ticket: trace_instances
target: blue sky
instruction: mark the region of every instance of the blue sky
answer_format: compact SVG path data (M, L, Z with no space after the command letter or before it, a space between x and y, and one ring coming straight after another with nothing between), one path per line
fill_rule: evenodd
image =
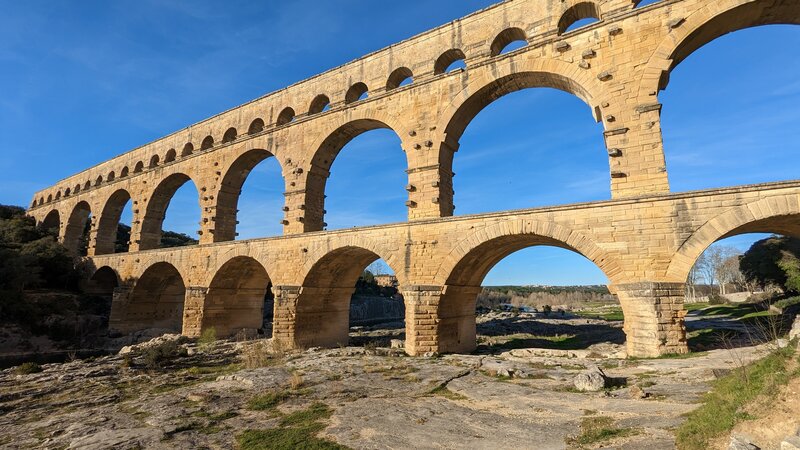
M411 3L378 3L362 0L263 2L158 1L154 0L57 2L33 1L6 3L0 22L0 113L2 187L0 203L27 205L34 192L66 176L207 117L493 3L475 0L422 0ZM710 43L676 68L666 91L661 93L665 147L672 190L679 191L797 178L800 111L800 62L785 51L800 46L800 27L772 26L737 32ZM583 102L568 94L550 89L530 89L503 97L485 109L467 128L454 162L456 215L610 198L607 158L603 152L602 129ZM335 160L328 186L327 220L330 229L405 220L405 157L392 130L376 130L355 138ZM604 275L584 258L559 248L530 248L507 257L489 274L484 284L604 284ZM257 167L245 185L240 204L240 238L279 235L283 187L276 161L268 160ZM178 192L168 211L165 228L195 234L199 217L195 188L189 183ZM743 235L725 242L745 250L754 238Z

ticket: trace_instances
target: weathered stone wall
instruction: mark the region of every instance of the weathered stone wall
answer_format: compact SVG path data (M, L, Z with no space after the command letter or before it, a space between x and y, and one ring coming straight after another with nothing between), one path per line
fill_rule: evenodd
M715 240L734 234L756 231L798 234L798 181L670 195L660 125L659 89L666 88L671 70L697 48L727 32L770 23L800 23L800 2L793 0L665 0L637 9L635 0L509 0L220 114L68 178L36 194L28 212L40 221L57 229L63 243L75 251L90 212L89 265L114 269L121 279L112 324L143 327L147 309L133 300L161 296L147 270L159 262L175 268L185 291L183 332L194 335L213 322L227 331L251 325L247 318L259 313L256 298L270 281L275 295L275 337L292 345L331 345L345 340L349 297L360 271L373 260L382 257L394 270L406 300L407 348L413 354L435 351L464 351L474 347L474 293L490 268L506 255L530 245L554 245L578 251L605 271L625 310L629 352L642 356L686 350L678 288L697 256ZM579 96L603 127L608 159L612 201L453 218L452 166L463 130L484 107L504 94L531 87L553 87ZM377 128L391 128L399 137L408 162L408 223L325 232L325 184L336 155L355 135ZM250 169L269 156L278 159L285 185L284 236L234 243L238 197ZM175 190L191 180L198 189L200 246L157 250L165 210ZM120 212L129 199L134 204L130 253L111 255ZM503 55L498 51L515 38L527 40L527 46ZM594 16L600 21L572 31L564 31L575 20ZM466 69L444 73L444 67L457 58L465 59ZM215 282L214 278L227 262L235 267ZM411 85L397 86L406 76L414 76Z

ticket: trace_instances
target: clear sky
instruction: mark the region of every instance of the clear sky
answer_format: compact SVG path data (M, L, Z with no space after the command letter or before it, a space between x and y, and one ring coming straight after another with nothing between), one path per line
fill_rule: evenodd
M359 0L270 2L149 0L60 2L31 0L16 2L0 0L4 12L0 17L0 165L3 174L0 203L28 205L33 192L92 165L215 114L491 4L489 0L422 0L396 3ZM800 27L771 26L732 33L699 50L674 70L667 90L661 93L665 149L672 190L679 191L798 178L800 127L800 61L787 51L800 47ZM503 97L485 109L467 128L454 162L456 215L610 198L608 162L603 149L602 126L594 122L588 106L574 96L550 89L530 89ZM406 220L405 159L397 138L391 130L376 130L360 136L343 149L333 166L326 194L329 229ZM567 250L538 247L520 251L503 260L488 276L484 284L601 284L607 279L593 264ZM245 185L240 204L240 239L279 235L283 186L276 161L268 160L257 167ZM175 195L164 228L195 235L199 218L196 189L189 182ZM726 242L745 250L755 238L743 235Z

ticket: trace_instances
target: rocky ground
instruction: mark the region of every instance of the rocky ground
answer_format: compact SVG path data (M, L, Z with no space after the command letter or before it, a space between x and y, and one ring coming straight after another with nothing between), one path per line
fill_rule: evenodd
M524 314L497 313L480 319L481 346L476 354L433 357L407 357L401 350L389 348L393 339L402 338L402 329L357 329L353 341L363 346L288 352L272 349L270 341L198 343L168 336L122 350L122 354L42 366L43 372L23 374L12 368L0 372L0 448L81 448L85 449L172 448L264 448L281 445L291 449L301 442L362 448L576 448L665 449L674 447L673 431L717 376L768 353L769 345L710 351L683 358L634 360L624 358L621 345L614 343L620 327L601 320L545 318ZM603 373L599 386L592 386L592 374ZM546 348L522 348L533 342L543 343ZM576 377L581 387L600 390L587 393L576 388ZM588 333L576 333L576 327L588 327ZM162 342L181 342L170 349ZM157 355L152 348L167 349ZM612 342L599 342L601 335ZM800 422L800 417L783 419Z

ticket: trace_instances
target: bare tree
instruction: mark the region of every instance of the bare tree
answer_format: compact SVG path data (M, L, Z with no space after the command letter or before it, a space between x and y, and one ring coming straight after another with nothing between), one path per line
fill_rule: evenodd
M735 271L738 272L738 257L741 253L735 248L729 246L717 245L711 245L698 259L698 263L703 262L699 269L706 281L712 288L715 283L719 285L719 290L720 294L725 294L725 284L731 281L735 275L732 269L733 265L730 260L735 258Z
M695 288L701 281L710 286L712 291L715 284L719 284L720 293L724 293L726 283L735 282L740 275L738 268L738 259L740 252L733 247L718 245L713 245L708 248L700 255L691 269L687 278L687 292L695 293Z
M744 274L740 271L739 264L741 255L735 254L723 260L718 270L718 279L724 295L725 287L727 285L733 285L737 290L745 288L747 284Z
M687 300L694 301L697 297L696 286L701 280L701 270L697 264L701 262L699 258L695 265L691 269L687 278L686 285L686 294Z
M369 265L366 270L370 271L374 275L381 275L392 274L388 266L383 260L379 259Z

